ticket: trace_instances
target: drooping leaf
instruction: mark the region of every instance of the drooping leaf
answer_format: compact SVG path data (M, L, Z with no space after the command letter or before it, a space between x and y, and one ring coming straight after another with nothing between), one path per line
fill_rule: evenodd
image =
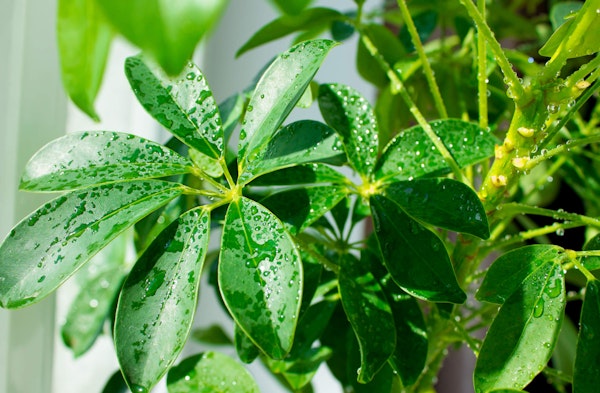
M65 89L72 101L84 112L98 122L99 118L93 106L101 84L113 34L111 29L94 0L60 0L58 4L57 21L57 38L61 69L61 75Z
M471 234L484 239L489 238L489 227L485 210L479 198L473 189L463 183L451 179L431 178L391 183L385 190L385 195L401 206L404 211L415 218L433 225L454 231Z
M163 0L132 0L128 1L112 0L96 0L108 19L119 32L132 43L154 58L169 75L176 75L181 72L192 57L195 48L202 37L207 33L217 20L227 4L227 0L181 0L176 3Z
M68 134L51 142L38 151L28 162L21 179L20 189L30 191L63 191L128 180L155 178L187 173L193 171L193 165L190 160L159 144L134 135L112 132L98 131Z
M260 186L293 185L332 184L343 184L346 182L344 175L325 165L319 164L308 164L299 166L287 168L266 174L252 181L252 185Z
M243 197L231 203L227 212L222 237L218 279L222 297L230 313L239 326L265 354L275 359L282 359L291 349L299 312L303 277L299 253L282 223L269 211L259 204L249 199Z
M587 285L580 320L580 331L578 339L573 380L573 393L591 393L597 390L600 383L600 294L600 282L597 280L590 280Z
M371 381L377 372L382 368L394 351L396 334L392 312L381 286L370 271L368 260L363 259L359 260L351 255L346 255L341 262L339 277L339 290L345 312L356 335L360 347L361 359L360 371L358 375L358 382L365 383Z
M383 196L376 195L371 198L371 206L375 227L375 232L385 265L395 282L404 290L414 296L431 301L462 303L466 300L466 295L458 284L452 265L442 240L435 234L424 227L404 212L400 206L393 201Z
M200 392L239 393L260 393L258 386L250 373L241 365L233 359L217 352L205 352L205 353L192 356L185 359L178 365L172 368L169 372L167 379L167 388L169 393L196 393Z
M293 12L289 14L297 14L295 15L285 15L280 17L265 25L248 39L237 52L235 56L239 56L252 49L295 32L304 31L315 29L326 29L334 20L341 19L342 15L337 11L332 9L316 7L304 10L298 13ZM288 0L279 0L279 3L288 3Z
M237 353L241 361L248 364L253 362L259 355L260 351L252 341L236 323L234 329L234 342Z
M126 260L126 247L130 238L127 232L111 242L88 262L78 273L75 278L79 284L79 291L69 308L65 322L61 328L61 335L65 344L72 350L75 357L82 355L91 347L100 333L107 317L111 311L130 267Z
M420 126L416 126L402 132L391 141L385 148L377 164L376 177L381 180L409 180L427 175L448 173L450 169L431 141ZM459 165L464 167L493 156L495 144L499 143L493 135L476 124L454 119L432 121L430 125Z
M337 84L324 84L319 87L319 107L324 120L339 133L350 163L361 176L369 176L373 171L378 153L378 126L373 109L369 103L359 92L348 86Z
M136 96L147 112L185 144L214 159L221 157L223 152L223 140L224 136L219 111L211 91L201 71L194 65L189 63L179 76L169 77L155 65L140 56L126 58L125 73Z
M348 387L345 390L357 393L385 393L392 392L393 380L395 376L389 364L384 364L382 368L375 374L372 380L366 383L361 382L357 377L361 372L361 361L360 346L355 337L349 335L345 345L348 346L347 355L343 360L345 364L345 372Z
M561 327L566 302L564 276L561 265L550 259L545 262L553 268L549 272L539 269L531 275L527 276L520 287L505 301L490 328L482 345L477 361L474 376L475 392L480 393L488 392L497 389L523 389L545 367L551 356Z
M399 61L406 53L406 52L399 40L387 27L377 24L368 24L363 27L363 32L370 40L387 63L392 65ZM389 80L385 72L377 61L366 47L362 40L358 40L356 63L357 70L362 77L369 82L381 88L388 84Z
M201 207L186 212L162 232L142 255L132 270L122 289L117 308L114 337L117 356L127 383L134 392L142 388L149 391L168 370L181 351L189 333L195 312L202 267L207 250L210 226L209 211Z
M184 188L179 184L153 180L111 184L74 192L61 196L42 206L23 220L13 229L0 247L0 306L10 308L21 307L40 300L54 290L94 255L120 233L143 217L181 194Z
M299 391L309 384L317 372L320 366L331 357L332 351L330 348L321 346L322 347L310 348L304 352L297 358L293 361L287 361L291 364L282 373L283 376L288 383L295 391Z
M102 393L129 393L130 391L123 377L122 373L119 368L116 372L114 372L107 382L102 391Z
M223 329L220 325L211 325L205 328L196 328L192 333L192 337L196 340L200 342L209 344L214 345L229 345L233 344L233 341Z
M298 44L282 54L274 61L264 73L258 83L248 104L244 121L240 134L240 141L238 150L240 179L246 181L253 177L251 172L247 172L247 163L261 154L267 147L274 134L305 91L330 49L337 44L333 41L319 39Z
M565 250L557 246L542 244L536 244L522 247L514 250L508 251L497 259L488 270L486 275L475 297L481 301L502 304L528 280L541 274L549 274L553 267L551 261L560 261Z

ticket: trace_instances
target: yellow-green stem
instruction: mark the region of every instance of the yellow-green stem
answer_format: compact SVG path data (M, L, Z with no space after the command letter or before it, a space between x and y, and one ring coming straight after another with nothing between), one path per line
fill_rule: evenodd
M488 107L487 94L488 90L487 67L487 52L486 43L482 36L478 34L477 43L478 69L478 96L479 118L479 124L482 129L487 129L488 125ZM486 17L486 0L478 0L478 8L480 13L485 20Z

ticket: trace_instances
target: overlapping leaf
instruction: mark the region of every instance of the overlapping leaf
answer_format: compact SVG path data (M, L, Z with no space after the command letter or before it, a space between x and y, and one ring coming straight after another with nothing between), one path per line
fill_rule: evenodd
M346 179L344 175L325 165L319 164L307 164L283 169L278 171L269 173L262 176L253 181L252 185L260 186L289 185L305 185L329 183L336 184L342 184L346 183Z
M259 350L256 346L241 328L236 324L234 328L234 342L237 354L241 361L248 364L253 362L259 355Z
M583 306L580 319L580 331L577 346L577 350L575 362L575 369L573 379L573 393L591 393L596 391L600 385L600 356L600 282L597 280L592 280L587 283Z
M59 197L41 207L23 220L13 229L0 247L0 306L11 308L21 307L39 300L54 290L80 267L121 232L148 214L183 193L182 185L155 180L110 184L75 192Z
M159 144L134 135L103 131L68 134L51 142L38 151L27 164L21 179L20 189L31 191L63 191L121 181L163 177L191 172L194 166L190 160Z
M114 334L116 351L125 378L132 391L149 391L167 371L182 349L190 329L195 311L202 268L207 249L210 225L208 211L201 207L187 212L169 226L157 237L140 258L125 282L118 303Z

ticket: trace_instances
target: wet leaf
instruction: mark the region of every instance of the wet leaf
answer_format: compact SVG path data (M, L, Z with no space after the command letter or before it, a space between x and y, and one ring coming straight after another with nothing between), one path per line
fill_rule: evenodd
M239 326L265 354L275 359L281 359L290 351L299 314L303 277L300 256L290 236L285 230L283 224L269 211L259 204L249 199L243 197L231 203L226 215L222 238L218 277L221 294L230 313Z
M149 391L167 371L182 350L192 324L196 306L201 273L208 245L210 225L208 211L198 207L185 213L162 232L142 255L133 268L122 289L117 308L114 337L117 356L127 383L134 392L140 387Z
M339 133L349 161L356 171L363 176L369 176L373 171L378 153L378 126L373 109L369 103L361 94L351 87L339 84L324 84L319 87L319 95L318 100L321 113L326 122Z
M337 44L332 41L319 39L298 44L282 54L269 66L260 79L248 104L244 121L240 134L239 153L240 180L247 181L253 177L251 172L247 172L247 164L263 153L275 133L283 121L294 107L308 86L330 49Z
M473 189L461 182L450 179L429 179L418 179L393 183L386 188L385 195L397 204L401 206L404 211L412 217L430 224L457 232L467 233L486 240L489 236L489 227L485 210L479 198Z
M368 261L363 259L359 260L350 255L346 255L341 262L339 277L339 290L345 312L356 335L360 347L361 359L360 371L358 375L358 382L363 383L370 382L378 371L382 368L394 351L396 334L392 312L381 287L376 279L370 271Z
M179 74L190 60L199 41L210 29L218 19L227 4L227 0L181 0L176 3L166 3L162 0L132 0L128 1L112 0L96 0L113 26L127 39L155 59L166 72L171 75Z
M435 234L424 227L404 212L400 206L393 201L385 197L376 195L371 198L371 206L375 227L375 232L385 265L394 280L403 290L416 297L431 301L439 302L462 303L466 300L466 295L458 284L452 265L442 240Z
M192 356L185 359L178 365L172 368L169 373L167 379L167 388L169 393L196 393L200 392L239 393L261 393L251 374L241 365L233 359L217 352L205 352L205 353Z
M587 284L580 320L580 331L578 340L573 381L573 393L590 393L595 392L600 384L600 293L600 281L596 280L591 280Z
M13 229L0 247L0 306L8 308L18 308L40 300L54 290L102 248L127 228L148 214L181 194L183 190L181 185L157 180L110 184L74 192L59 197L45 204L23 220Z
M113 35L112 30L94 0L60 0L58 4L57 21L57 40L60 57L61 75L65 89L74 104L94 120L100 120L94 108L94 102L99 90L102 80L109 50Z
M553 263L558 263L561 259L563 255L563 249L557 246L541 244L526 246L513 250L507 252L498 258L488 270L486 275L476 295L477 300L500 304L503 303L528 280L540 274L549 274L553 267Z
M262 186L286 185L319 184L328 183L339 184L343 184L347 181L344 175L325 165L319 164L310 164L287 168L266 174L254 180L251 185Z
M248 364L253 362L259 355L260 351L252 341L237 324L234 327L234 342L237 353L241 361Z
M415 126L398 134L385 148L377 164L376 177L381 180L409 180L427 175L441 175L450 171L446 163L431 141L420 126ZM494 145L499 143L493 135L475 124L454 119L432 121L430 124L434 131L441 139L460 167L471 165L494 155Z
M169 77L155 65L140 56L126 58L125 72L133 90L143 107L161 124L185 144L214 159L221 157L223 153L223 140L224 136L219 111L211 91L202 72L194 65L190 63L180 75L175 77Z
M134 135L103 131L68 134L51 142L38 151L28 162L21 179L20 189L30 191L63 191L115 182L162 177L192 172L193 166L192 162L174 151L159 144Z
M546 264L553 268L548 272L541 269L526 277L519 288L505 301L490 328L482 345L477 361L474 376L475 392L482 393L497 389L524 389L546 365L552 354L564 316L565 301L565 288L564 277L561 265L549 259Z

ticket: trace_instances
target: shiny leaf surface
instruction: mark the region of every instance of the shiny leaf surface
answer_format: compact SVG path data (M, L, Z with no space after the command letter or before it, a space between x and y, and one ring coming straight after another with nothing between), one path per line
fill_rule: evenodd
M344 184L346 178L339 172L325 165L317 164L309 164L295 167L286 168L262 176L253 181L252 185L262 186L275 185L292 185L333 183L334 184Z
M577 346L577 351L575 361L575 369L573 379L573 393L591 393L597 390L600 385L600 344L600 281L596 280L592 280L587 283L583 306L580 319L580 331Z
M248 364L253 362L259 355L260 351L252 341L237 324L234 327L234 343L236 350L237 354L241 361Z

